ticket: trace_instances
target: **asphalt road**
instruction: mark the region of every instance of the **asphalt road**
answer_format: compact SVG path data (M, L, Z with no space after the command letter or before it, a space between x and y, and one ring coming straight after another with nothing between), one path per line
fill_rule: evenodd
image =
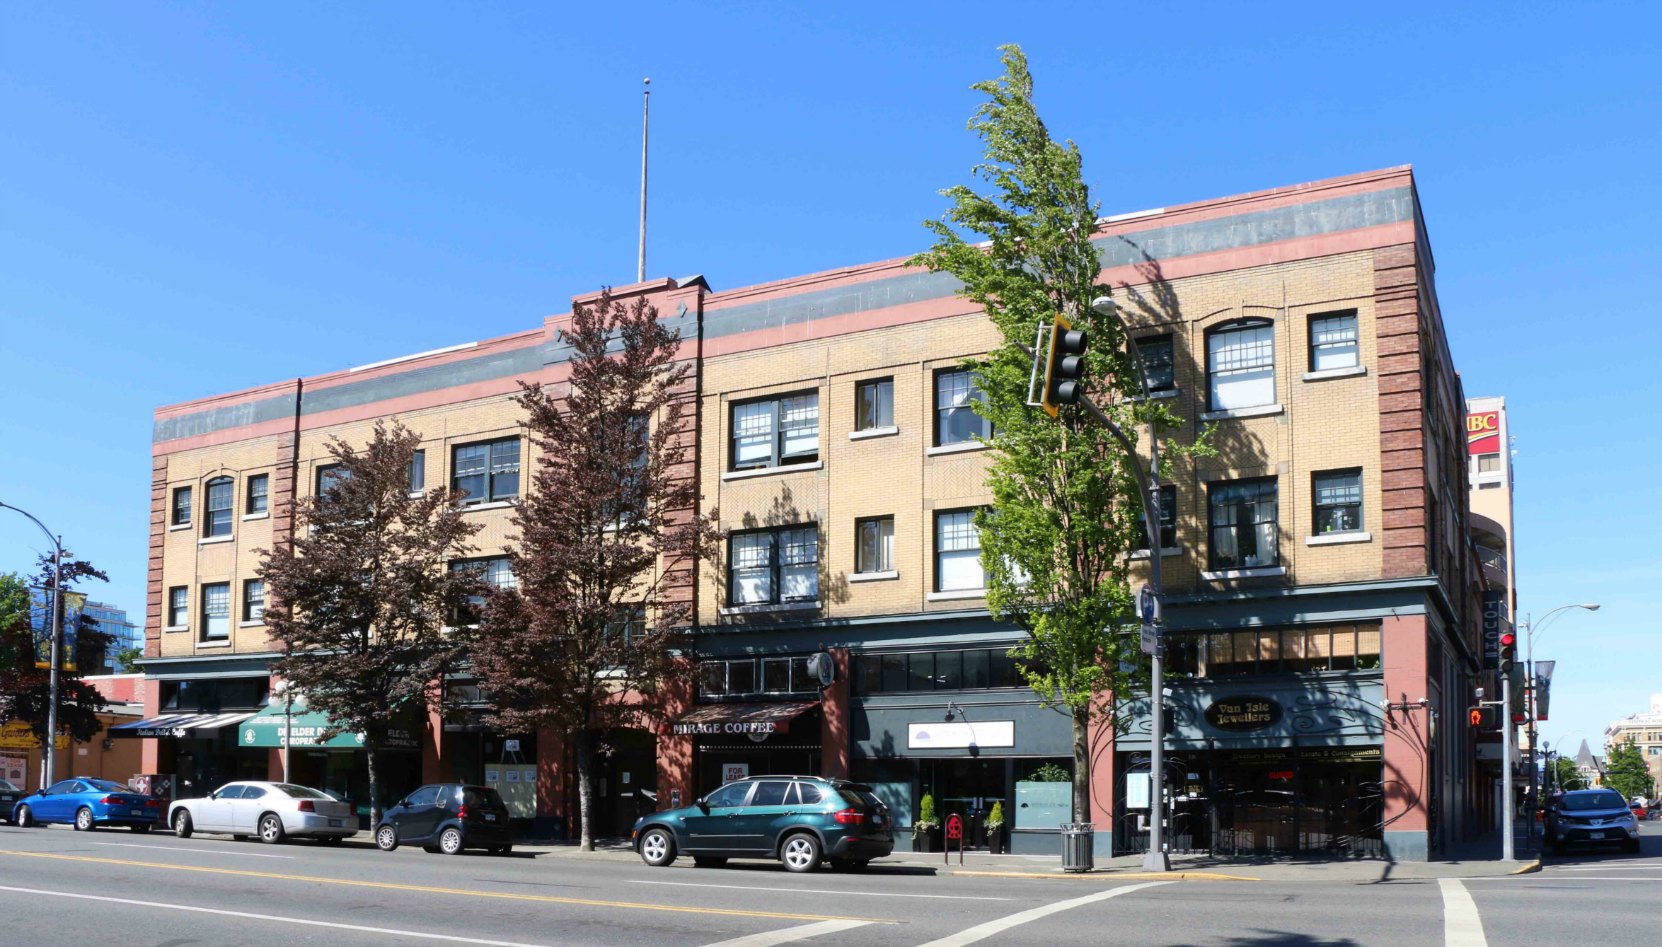
M382 854L363 841L332 849L301 842L272 846L199 835L184 841L166 833L0 827L0 940L5 945L205 945L574 944L754 947L792 943L958 947L969 944L1100 945L1106 944L1327 945L1498 945L1662 942L1662 828L1650 823L1642 857L1602 853L1556 858L1537 874L1506 877L1371 882L1323 881L1319 870L1271 881L1155 881L1106 875L1041 879L957 876L918 866L875 866L865 874L790 875L774 863L735 863L723 869L694 869L685 858L669 869L653 869L619 855L560 852L537 857L443 856L408 848Z

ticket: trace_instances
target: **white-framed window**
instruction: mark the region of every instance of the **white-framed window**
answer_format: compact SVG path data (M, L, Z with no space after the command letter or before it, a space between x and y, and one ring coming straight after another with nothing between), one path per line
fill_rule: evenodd
M819 455L819 403L817 391L731 404L731 469L740 470L817 462Z
M975 412L975 404L984 400L974 372L962 369L941 370L935 374L935 407L936 419L934 437L935 446L944 446L991 438L993 433L992 423Z
M520 466L520 440L517 436L493 440L457 445L452 450L452 488L465 493L463 504L468 505L513 500L519 496Z
M1278 543L1278 482L1274 477L1214 483L1209 486L1210 568L1215 571L1277 566L1279 562Z
M1275 378L1274 326L1268 321L1256 320L1231 325L1215 330L1207 336L1207 367L1209 391L1209 410L1222 411L1272 405L1276 403Z
M1360 469L1316 472L1313 476L1314 533L1318 535L1361 531L1363 527L1362 502L1362 473Z
M1311 315L1309 323L1310 371L1322 371L1355 367L1360 364L1357 314L1355 310Z
M817 601L819 570L818 529L816 524L801 525L735 533L729 537L728 603L732 606L800 603Z
M980 590L985 588L985 576L981 561L979 530L974 521L975 509L965 509L936 513L935 548L935 591L944 592Z
M248 622L262 621L265 605L265 587L262 579L248 579L243 582L243 597L242 620Z
M230 582L202 584L201 591L202 639L209 640L228 638L230 631L231 597Z
M892 516L884 516L856 520L856 574L882 573L894 571L894 520Z
M269 475L261 473L249 476L247 483L245 513L250 515L268 512L269 496Z
M205 486L206 498L203 537L231 536L234 499L234 481L229 477L217 477L208 481Z

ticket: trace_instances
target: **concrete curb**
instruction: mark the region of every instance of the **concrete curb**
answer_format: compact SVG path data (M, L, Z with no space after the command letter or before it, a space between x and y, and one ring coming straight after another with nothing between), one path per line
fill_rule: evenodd
M1059 870L1052 872L1030 872L975 870L952 870L951 875L964 876L1022 878L1072 880L1107 880L1128 879L1232 881L1256 882L1264 880L1259 878L1204 871L1136 872L1099 871L1083 872L1063 872Z
M1542 861L1538 858L1508 873L1511 875L1518 875L1536 873L1542 870Z

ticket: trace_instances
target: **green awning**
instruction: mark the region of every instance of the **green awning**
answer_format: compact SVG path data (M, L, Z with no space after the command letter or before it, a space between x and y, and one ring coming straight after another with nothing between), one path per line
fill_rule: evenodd
M280 708L270 709L242 723L238 728L238 745L246 747L283 747L286 732L293 747L312 747L346 749L361 749L364 745L362 734L353 733L339 733L324 742L319 739L332 723L324 713L316 711L298 711L286 716ZM419 744L408 731L394 729L389 734L388 746L398 748L419 748Z

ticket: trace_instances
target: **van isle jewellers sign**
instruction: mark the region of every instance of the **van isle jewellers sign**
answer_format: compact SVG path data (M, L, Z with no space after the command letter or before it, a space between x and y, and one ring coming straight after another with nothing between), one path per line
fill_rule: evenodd
M1205 709L1204 714L1206 721L1216 728L1229 731L1250 731L1268 728L1279 722L1283 713L1280 705L1270 698L1255 696L1240 696L1216 701Z

